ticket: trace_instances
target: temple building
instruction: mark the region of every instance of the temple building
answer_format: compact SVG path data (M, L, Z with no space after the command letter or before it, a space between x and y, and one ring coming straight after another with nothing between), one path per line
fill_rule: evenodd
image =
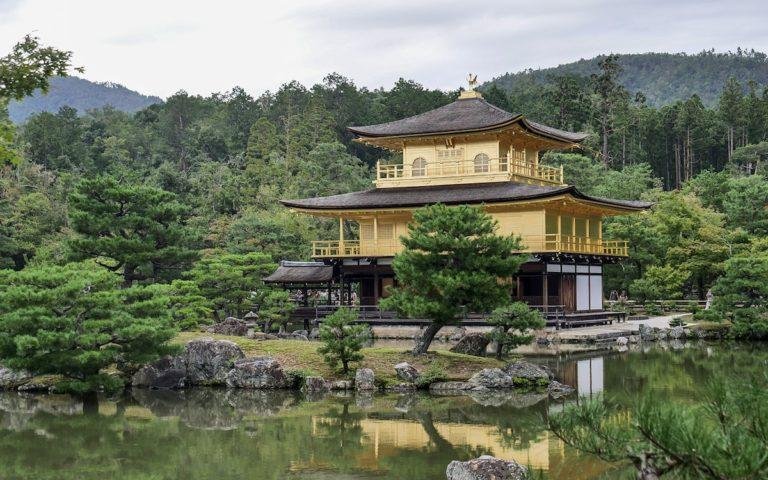
M312 245L312 257L317 262L333 267L334 284L340 285L340 299L348 302L354 284L362 305L375 305L397 281L391 266L393 257L403 248L398 238L405 235L414 210L429 204L479 205L499 222L499 234L519 234L529 257L512 283L510 295L533 305L546 306L561 305L565 312L595 312L603 309L603 266L628 257L627 241L603 238L604 217L633 213L649 207L647 202L605 199L586 195L566 183L562 168L543 165L539 160L544 151L577 148L587 135L564 131L534 122L522 115L509 113L488 103L471 86L453 103L409 118L376 125L348 127L359 142L402 154L402 162L377 162L374 187L368 190L332 196L281 201L296 212L336 219L339 225L338 238L316 240Z

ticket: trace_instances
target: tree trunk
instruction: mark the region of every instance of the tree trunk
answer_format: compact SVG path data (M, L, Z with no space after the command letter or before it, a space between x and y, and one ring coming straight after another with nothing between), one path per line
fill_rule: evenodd
M415 340L415 344L411 354L415 355L421 355L426 353L435 336L442 327L442 325L434 323L430 323L425 330L422 335Z

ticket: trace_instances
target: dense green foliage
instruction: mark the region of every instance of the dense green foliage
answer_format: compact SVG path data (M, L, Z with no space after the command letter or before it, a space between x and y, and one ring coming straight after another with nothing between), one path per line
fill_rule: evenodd
M530 308L524 302L514 302L508 305L495 309L486 321L494 328L488 336L497 343L496 356L500 358L511 350L519 346L529 344L533 339L533 331L544 328L546 324L542 314L538 311Z
M703 403L693 405L674 403L649 395L629 411L601 399L588 401L550 417L550 427L557 436L581 451L596 455L610 462L631 461L640 480L656 480L660 478L707 479L741 479L764 478L768 473L768 461L765 454L768 444L768 399L765 395L766 377L758 377L749 380L714 381L708 386Z
M290 294L287 290L273 289L264 294L259 307L259 318L263 323L265 332L270 332L276 323L280 331L284 331L285 324L289 320L291 313L295 310L296 306L295 302L291 299Z
M519 237L497 235L497 222L480 208L468 206L450 207L438 204L416 210L408 230L408 236L401 239L405 249L392 260L399 284L381 304L383 308L395 310L409 317L429 319L431 323L414 346L414 354L425 354L435 335L442 326L456 322L463 312L488 312L509 302L509 287L497 280L511 277L525 260L524 256L518 253L521 249Z
M358 318L358 313L355 309L341 308L324 319L319 330L319 338L323 344L317 351L322 354L325 361L333 368L341 365L341 371L345 374L349 372L349 363L358 362L364 358L360 351L369 336L368 326L361 324L355 324Z
M82 393L101 389L113 390L123 385L120 377L104 374L103 369L109 366L138 364L152 361L167 348L165 343L175 335L169 310L169 298L156 289L143 286L119 289L120 277L95 265L91 262L56 266L28 267L20 271L0 270L0 358L11 368L23 369L40 374L58 374L66 378L59 388Z

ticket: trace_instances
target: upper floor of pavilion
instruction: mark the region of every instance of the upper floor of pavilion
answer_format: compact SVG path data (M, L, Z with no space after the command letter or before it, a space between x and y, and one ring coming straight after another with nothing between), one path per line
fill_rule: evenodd
M412 117L376 125L348 127L357 136L356 141L401 153L403 160L396 162L377 162L375 184L377 188L428 186L510 181L538 185L565 185L562 168L543 165L539 163L540 151L576 148L588 134L568 132L528 120L521 114L510 113L485 101L479 92L472 89L461 92L459 99L447 105Z

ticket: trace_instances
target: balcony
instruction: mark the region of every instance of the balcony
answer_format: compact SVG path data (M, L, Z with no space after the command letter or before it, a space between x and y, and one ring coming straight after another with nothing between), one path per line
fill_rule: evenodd
M563 185L563 167L551 167L527 160L523 152L517 152L512 155L498 158L472 159L448 159L435 162L423 162L416 164L384 164L377 162L375 183L378 188L475 183L498 181L519 181L530 183L548 185Z
M525 251L533 253L568 253L601 255L627 257L628 255L628 242L625 240L606 240L595 238L576 236L552 234L537 236L533 235L523 237L523 242L527 248Z
M624 240L606 240L575 236L551 234L538 236L523 236L524 251L531 253L565 253L601 255L619 257L628 257L628 242ZM361 245L360 240L346 240L342 241L312 241L312 258L353 258L376 257L390 257L402 250L402 244L389 242L375 244L372 242L365 242Z

